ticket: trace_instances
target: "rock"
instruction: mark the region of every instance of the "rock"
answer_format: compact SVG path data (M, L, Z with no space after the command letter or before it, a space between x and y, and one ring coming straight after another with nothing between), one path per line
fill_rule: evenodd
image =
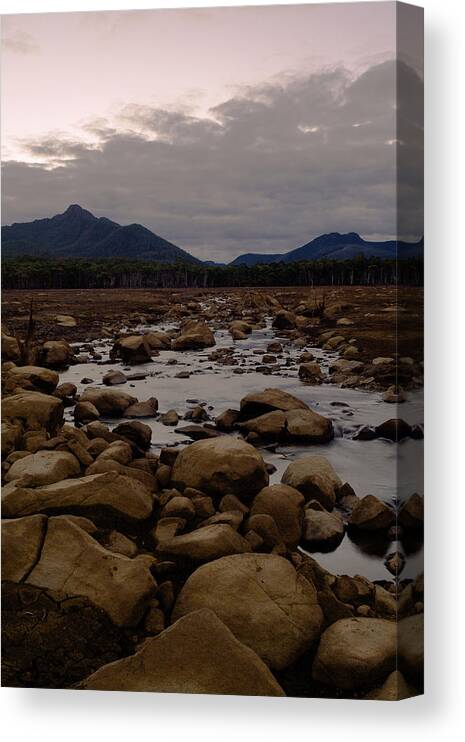
M137 554L137 546L129 538L115 530L111 530L110 532L99 538L99 541L103 547L114 553L120 554L129 558L134 558Z
M169 500L163 509L160 517L164 518L167 517L179 517L188 520L194 518L196 513L194 504L189 498L181 496L175 496Z
M64 402L65 406L72 406L77 392L77 388L75 384L68 382L60 385L56 388L53 395L60 399Z
M204 527L193 532L176 536L169 541L163 541L157 548L157 552L166 557L177 557L198 563L212 561L228 555L244 553L250 551L247 541L228 525L224 524L218 524Z
M385 438L394 442L397 442L411 435L411 426L402 419L391 419L374 428L378 437Z
M229 332L232 334L237 331L242 334L246 336L252 332L252 326L247 322L240 320L236 320L231 322L229 326Z
M195 441L218 438L220 434L215 430L211 428L193 424L182 427L176 428L175 431L177 434L186 436L190 438Z
M278 529L281 541L290 546L295 545L299 542L302 532L304 497L297 489L280 484L264 487L254 498L250 511L250 515L265 514L270 515L274 520Z
M306 444L325 443L333 439L334 435L333 426L331 420L321 415L310 409L304 410L300 409L296 409L286 412L286 425L287 435L293 442L301 442Z
M254 532L259 535L265 548L263 549L266 551L271 551L278 547L280 553L286 553L284 548L279 548L283 546L279 531L273 517L267 514L256 514L250 516L248 519L244 529L246 533Z
M396 520L394 511L383 502L373 495L365 495L353 508L349 518L349 524L359 529L372 531L373 530L388 529Z
M334 592L339 599L344 602L356 606L366 603L371 603L375 586L368 579L358 576L352 577L348 575L342 575L337 577L333 587Z
M2 361L9 361L16 362L20 360L21 354L20 347L18 341L15 337L7 335L2 333L1 340L1 353Z
M280 310L276 314L272 324L273 328L281 330L294 329L297 324L297 319L295 314L291 312L284 310Z
M315 384L321 383L324 377L322 370L317 362L307 362L301 364L298 372L299 378L305 381Z
M398 671L394 671L387 677L382 686L371 691L363 697L366 700L389 701L394 701L403 700L418 695L417 691L408 685L402 673Z
M28 517L1 521L1 548L2 570L2 580L9 580L15 582L20 582L27 576L38 560L45 535L47 523L47 518L43 515L35 515Z
M222 558L200 567L188 578L179 595L173 611L173 620L202 608L211 608L240 641L254 651L273 669L281 670L294 663L301 654L309 649L319 636L323 614L317 603L315 587L298 573L286 559L272 554L239 554Z
M52 394L55 390L59 381L59 377L57 373L50 369L34 366L15 366L8 371L6 379L8 384L12 384L12 391L15 386L29 389L47 394Z
M228 436L224 436L209 440L198 441L183 449L178 456L175 462L172 473L172 480L173 486L182 491L187 487L195 488L213 497L221 497L227 494L233 494L246 501L252 499L257 492L268 484L268 476L262 456L250 445L241 440Z
M121 358L122 362L129 365L135 365L150 362L152 359L152 350L144 335L131 335L118 338L110 352L110 358L114 359Z
M395 404L399 404L405 402L407 398L403 390L393 385L388 388L384 393L382 398L384 402L389 403Z
M55 397L38 392L34 392L26 391L4 398L2 406L2 414L3 418L13 418L22 421L26 428L30 430L36 430L44 428L53 436L57 431L58 427L61 423L63 418L63 403Z
M267 345L267 352L271 353L275 353L279 354L282 353L283 349L282 345L280 342L274 341Z
M374 592L374 608L378 617L396 619L398 610L397 605L396 595L390 592L379 585L375 585Z
M11 453L18 449L21 443L21 441L23 430L21 423L19 422L15 424L9 421L5 421L1 423L1 453L2 459L6 458Z
M342 619L354 617L354 610L352 606L341 601L337 598L329 587L325 586L323 590L318 591L318 602L322 609L327 623L331 624Z
M343 326L347 326L354 325L354 321L349 318L344 317L342 318L341 318L336 321L336 325Z
M306 547L316 551L327 551L335 549L343 539L345 530L343 521L339 514L307 509L305 512L302 537Z
M77 322L75 318L69 315L64 315L60 314L55 317L56 324L61 327L77 327Z
M41 349L40 356L43 364L48 368L59 369L63 369L68 367L72 361L74 356L74 352L70 345L65 340L59 341L48 341L44 343Z
M191 320L183 326L180 335L172 341L172 350L194 350L215 346L215 339L213 334L209 327L202 321Z
M163 425L170 426L176 426L179 421L179 416L176 410L173 409L168 411L160 416L160 421Z
M397 628L395 622L374 618L350 618L337 621L324 631L321 637L312 670L313 678L319 682L348 691L372 687L389 673L396 669L397 639Z
M80 684L80 688L90 690L149 691L156 692L280 696L285 694L267 667L255 653L235 638L231 632L211 610L199 610L184 616L156 637L147 640L136 654L102 667Z
M115 624L121 626L136 625L142 616L146 603L155 591L156 586L149 569L151 558L141 557L130 559L112 553L101 546L89 535L73 523L65 519L50 518L39 561L27 578L26 583L36 586L63 592L68 595L84 596L104 610Z
M278 410L285 412L296 409L307 410L309 409L305 403L292 395L279 389L268 388L261 392L254 392L249 394L241 400L240 407L240 420L249 420L273 411Z
M93 520L99 521L101 515L132 520L144 520L151 515L153 507L152 496L144 485L114 472L90 475L76 479L69 479L35 489L19 488L2 496L3 517L11 518L38 513L57 512L87 515Z
M358 440L367 441L376 439L377 435L375 430L372 426L362 425L356 432L353 436L353 440Z
M83 401L85 402L78 402L74 408L73 412L75 423L84 424L100 419L100 414L98 410L95 405L90 402Z
M123 465L130 463L132 456L132 450L130 444L120 439L109 444L105 449L98 457L97 461L100 461L110 459L115 461Z
M416 615L410 616L399 621L397 625L398 629L398 637L399 669L406 674L407 677L417 684L421 685L423 680L424 662L424 617L422 613Z
M143 484L151 493L157 490L157 484L155 476L148 472L135 467L132 462L130 466L124 465L113 459L107 459L98 457L96 461L86 468L86 475L97 474L113 471Z
M133 446L144 451L148 450L150 448L152 435L152 429L147 425L138 421L122 422L112 430L114 434L122 437L126 440Z
M106 417L121 417L126 410L132 405L138 402L136 398L124 392L119 390L101 389L92 387L88 387L81 396L80 402L89 402L94 405L100 414Z
M336 502L336 491L342 484L342 482L335 472L328 460L322 456L305 456L289 464L282 477L282 482L300 491L304 496L306 500L316 499L319 502L328 510L332 510Z
M259 416L240 424L241 429L249 432L255 433L263 440L275 440L284 435L286 426L286 416L283 411L276 410Z
M217 417L215 421L218 429L225 432L231 432L238 420L240 414L238 410L231 409L227 409Z
M399 524L408 529L420 529L423 527L424 517L424 499L419 494L414 493L403 503L400 509L398 519Z
M126 418L134 418L155 417L158 409L158 402L156 398L152 397L148 399L149 400L134 403L127 407L123 415Z
M13 463L6 475L5 480L7 482L16 481L16 486L35 487L46 485L79 475L81 471L79 462L75 456L64 451L41 451L29 455Z
M159 331L150 331L144 335L145 339L149 346L151 350L169 350L171 347L171 339L165 332Z
M108 386L112 386L119 385L127 383L127 378L123 372L119 371L110 370L103 376L102 381L104 385Z

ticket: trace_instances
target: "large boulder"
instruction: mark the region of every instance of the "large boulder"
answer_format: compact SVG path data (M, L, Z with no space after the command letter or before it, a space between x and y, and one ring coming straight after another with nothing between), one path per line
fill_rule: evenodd
M286 330L295 328L297 323L296 315L294 313L284 310L280 310L276 314L272 324L273 328L280 330Z
M241 500L250 500L261 489L268 484L268 476L263 459L256 449L242 440L227 436L223 436L214 439L198 441L183 449L177 457L172 472L172 482L173 486L183 491L187 486L201 491L208 495L219 497L229 494L237 495Z
M424 498L417 493L413 493L405 502L403 502L399 512L398 521L404 528L411 529L420 529L423 527L424 515Z
M180 335L172 341L172 350L194 350L214 346L215 344L215 339L213 334L209 327L202 321L191 320L182 327Z
M348 618L337 621L327 628L321 637L312 670L313 678L324 684L348 691L372 687L396 669L397 651L397 623L383 619L371 618Z
M130 335L118 339L113 346L110 352L111 359L121 358L122 363L134 365L144 363L151 361L151 354L152 350L145 336L141 335Z
M80 683L79 688L90 690L147 691L154 692L281 696L285 694L263 661L250 649L239 642L211 610L199 610L181 618L159 635L146 641L136 654L100 668L92 675Z
M87 533L67 519L50 518L39 561L25 581L29 584L62 592L71 596L85 596L105 611L116 625L125 626L136 625L140 619L149 599L155 593L156 585L150 571L152 561L151 557L142 556L131 559L109 551L101 546Z
M301 409L295 409L286 412L286 422L287 436L293 441L307 444L322 443L329 442L334 436L333 426L331 420L310 409L305 410Z
M44 427L50 434L55 434L63 419L63 412L64 408L61 400L55 397L38 392L26 391L4 398L2 406L2 418L14 418L22 421L27 429L32 430L38 430Z
M131 404L125 411L123 417L128 418L140 418L155 417L158 409L158 399L152 397L147 400Z
M81 470L79 461L73 454L63 451L39 451L24 457L16 461L12 464L5 477L5 482L16 481L16 486L32 487L36 487L50 484L79 475Z
M241 420L250 420L266 413L278 410L285 412L296 409L307 410L309 409L305 403L288 393L279 389L269 388L259 392L253 392L247 395L241 400L240 407L240 416Z
M7 386L18 387L40 392L47 394L52 394L55 390L59 381L59 376L55 371L45 368L33 366L20 366L11 368L7 374Z
M399 662L400 668L413 682L422 684L424 665L424 614L416 614L403 619L398 622L398 640Z
M323 380L324 376L320 366L317 362L311 361L313 362L306 362L301 364L299 368L298 374L300 379L307 382L314 384L320 384Z
M2 570L2 580L7 580L20 583L37 562L39 557L45 535L47 522L46 516L37 514L29 517L1 521L1 548Z
M10 361L15 362L19 361L21 356L21 352L20 347L18 341L15 337L7 335L2 333L1 340L1 353L2 361Z
M143 450L147 450L150 448L152 435L152 429L147 425L135 420L136 421L124 422L114 428L113 433L124 438L126 440L132 445Z
M171 339L169 335L162 331L151 331L144 335L145 339L149 346L151 350L169 350L171 347Z
M158 553L168 557L177 557L190 562L207 562L234 554L249 552L250 548L249 542L235 531L229 524L213 524L201 528L192 532L176 536L167 541L163 541L157 549Z
M41 361L46 367L54 369L60 369L67 368L74 358L74 352L71 346L64 340L45 341L40 352L40 357Z
M254 499L250 511L250 515L265 514L270 515L274 520L278 529L282 542L290 546L296 545L300 540L302 532L304 499L303 495L296 489L282 484L275 484L262 489Z
M153 507L153 498L149 491L142 483L111 471L103 474L95 474L76 479L69 479L39 488L13 488L2 495L2 509L4 517L13 518L38 513L68 513L80 515L89 515L92 519L106 516L138 521L147 519L151 514Z
M290 486L300 491L304 496L307 501L315 499L319 502L328 510L332 510L336 502L336 490L342 486L342 482L327 459L322 456L305 456L289 464L282 477L282 483Z
M373 495L367 495L356 503L349 517L349 524L358 529L372 531L386 529L395 523L396 517L393 509Z
M386 679L381 686L371 691L363 697L366 700L396 701L406 699L417 695L417 691L407 683L401 672L397 671L393 671Z
M239 424L242 431L251 432L256 434L263 440L275 440L284 436L286 427L286 417L285 413L279 410L275 410L258 416Z
M126 410L132 405L138 402L137 398L119 390L88 387L80 397L80 402L91 402L101 415L108 417L121 417Z
M21 441L23 430L21 423L19 422L14 423L10 421L3 421L1 424L1 455L2 459L7 457L11 453L19 448Z
M202 608L211 608L240 641L258 654L272 669L281 670L294 663L318 638L321 630L322 614L313 585L295 571L291 563L281 557L270 554L239 554L221 558L200 567L190 576L180 592L173 611L173 620Z

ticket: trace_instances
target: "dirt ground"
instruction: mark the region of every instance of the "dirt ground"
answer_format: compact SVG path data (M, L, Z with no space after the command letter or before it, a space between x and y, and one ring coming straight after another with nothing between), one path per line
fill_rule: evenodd
M347 286L329 287L288 287L166 290L160 289L104 290L67 290L3 291L2 308L4 328L8 333L23 336L27 327L30 304L32 299L36 340L64 339L70 342L81 342L101 337L110 328L135 325L141 321L154 322L161 320L172 305L196 301L206 301L212 294L227 297L240 306L242 297L263 293L277 298L285 309L293 310L303 301L325 300L326 310L321 329L334 326L341 317L352 319L353 325L337 327L347 339L354 337L358 339L364 355L371 358L378 356L410 356L420 361L423 353L423 289L414 287ZM57 324L57 315L69 315L76 319L76 327L64 327Z

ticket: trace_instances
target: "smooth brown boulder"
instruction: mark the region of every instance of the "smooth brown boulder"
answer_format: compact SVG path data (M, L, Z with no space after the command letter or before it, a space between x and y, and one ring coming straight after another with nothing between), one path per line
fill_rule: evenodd
M27 429L32 430L38 430L44 427L50 434L55 434L59 426L63 419L63 402L56 397L38 392L26 391L4 398L2 405L2 418L15 418L21 420Z
M110 358L121 358L123 363L131 365L146 363L152 360L151 355L151 348L144 335L131 335L118 338L110 352Z
M149 346L151 350L169 350L171 347L171 338L165 332L161 331L150 331L145 334L144 337Z
M381 686L371 691L363 697L366 700L389 701L396 701L410 698L418 694L415 689L408 685L402 673L398 671L394 671L389 675Z
M10 384L30 389L47 394L52 394L55 390L59 381L59 375L53 370L36 366L17 366L9 370L7 374L7 385Z
M352 510L349 520L350 525L359 529L372 531L386 529L395 523L396 519L395 513L390 507L373 495L366 495L356 504Z
M15 362L20 361L21 353L18 341L15 337L2 333L1 340L1 353L2 361L10 361Z
M282 477L282 483L293 487L302 493L307 501L315 499L319 502L328 510L332 510L336 502L336 490L342 486L342 482L327 459L322 456L305 456L289 464Z
M114 386L128 383L127 382L127 378L125 374L120 371L110 370L103 376L102 381L105 386Z
M157 548L157 552L167 557L178 557L199 563L213 561L225 556L244 553L250 551L249 543L228 524L215 524L203 527L190 533L175 536L170 540L162 542Z
M89 402L94 405L100 414L107 417L121 417L126 410L132 405L138 402L137 398L119 390L88 387L80 398L80 402Z
M152 563L152 558L143 556L132 559L111 552L101 546L88 534L69 520L49 518L47 530L39 561L27 578L26 583L62 592L71 596L84 596L104 610L115 624L121 626L135 626L141 618L148 600L156 591L156 584L149 569Z
M193 320L183 325L180 335L172 341L172 350L194 350L215 346L215 339L213 334L209 327L202 321Z
M424 668L424 615L421 613L403 619L398 622L398 640L399 666L409 679L416 683L422 684Z
M278 529L282 542L288 545L295 545L299 542L301 537L304 512L303 509L305 501L303 496L297 489L281 484L276 484L264 488L256 495L251 506L250 515L267 514L273 518Z
M399 523L405 528L410 529L419 529L423 527L424 515L424 498L415 492L403 503L400 509L398 519Z
M80 683L79 688L91 690L148 691L154 692L281 696L285 694L265 664L252 650L240 643L211 610L199 610L181 618L156 637L145 641L141 649L134 655L101 667L92 675Z
M48 368L59 369L67 368L70 364L74 356L74 352L70 345L65 340L59 341L48 341L43 344L40 353L41 362Z
M242 500L250 500L261 489L268 484L268 476L263 459L254 447L239 439L227 435L209 440L200 440L183 449L177 457L172 472L172 485L181 491L188 487L200 490L204 493L213 497L221 497L227 494L234 494Z
M297 323L296 315L294 313L284 310L280 310L275 316L272 324L273 328L281 330L294 329Z
M384 422L376 427L375 430L378 437L385 438L393 442L397 442L411 435L412 428L405 420L394 418Z
M46 531L47 519L45 515L35 515L27 517L1 521L1 544L2 580L21 582L38 561Z
M240 424L241 431L256 433L261 438L265 440L270 439L274 440L284 435L286 424L286 416L283 411L276 410L264 414Z
M37 487L50 484L79 475L81 471L79 460L73 454L63 451L38 451L37 453L31 454L14 462L8 471L5 477L6 482L16 481L16 486Z
M350 618L337 621L324 631L321 637L312 670L313 678L321 683L345 690L352 691L362 688L370 688L396 669L397 641L397 630L396 623L384 619L370 618Z
M107 473L90 475L76 479L69 479L39 488L18 488L2 495L2 509L4 517L18 517L37 513L58 512L66 513L70 511L76 514L83 514L102 513L108 516L117 516L133 520L144 520L151 515L153 507L153 499L148 489L141 483L120 475L116 471Z
M300 379L304 381L310 382L314 384L320 384L324 377L323 373L319 364L316 362L310 361L312 362L306 362L301 364L299 368L298 374Z
M317 640L321 630L322 614L313 585L295 571L294 567L284 558L270 554L238 554L216 560L200 567L190 576L179 594L173 613L173 620L202 608L211 608L240 641L254 651L273 669L281 670L289 666Z
M147 425L138 421L122 422L112 430L114 434L121 436L137 447L143 450L147 450L150 448L152 435L152 429Z
M296 409L286 412L286 428L287 436L291 441L300 442L307 444L322 443L326 443L333 439L334 435L333 426L331 420L310 409L304 410L300 409Z
M279 389L268 388L260 392L253 392L247 395L241 400L240 407L240 420L249 420L273 411L278 410L285 412L296 409L309 410L308 406L302 401L290 394Z
M158 402L156 398L152 397L147 400L139 402L136 402L127 407L123 415L124 418L136 418L155 417L158 409Z
M100 419L100 414L95 405L88 401L79 401L75 406L73 412L74 419L76 423L85 424Z
M341 517L338 513L307 509L305 512L302 538L305 547L315 550L328 551L337 547L343 539L345 530L343 521Z

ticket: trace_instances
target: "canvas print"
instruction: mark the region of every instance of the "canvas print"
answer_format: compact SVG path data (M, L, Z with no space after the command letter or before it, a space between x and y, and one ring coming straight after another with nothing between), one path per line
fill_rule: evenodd
M2 678L3 686L104 690L370 700L404 700L423 693L423 10L397 2L354 3L16 15L2 17Z

